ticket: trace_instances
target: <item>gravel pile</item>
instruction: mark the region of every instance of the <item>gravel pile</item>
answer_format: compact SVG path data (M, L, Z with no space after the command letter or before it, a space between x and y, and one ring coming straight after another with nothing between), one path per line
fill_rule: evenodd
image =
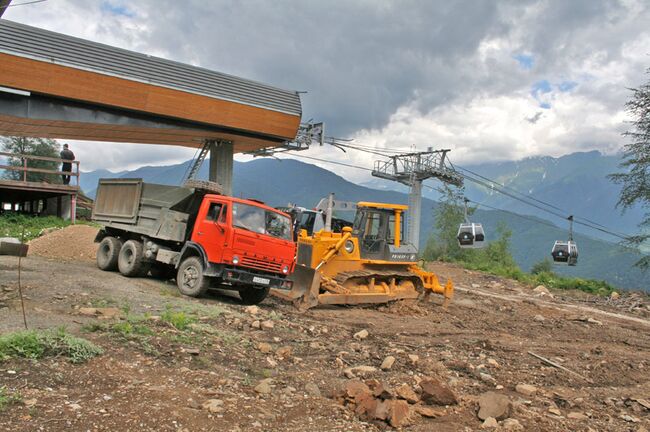
M29 255L35 255L60 260L95 261L95 257L97 244L93 242L99 228L92 227L87 225L72 225L65 228L56 230L45 234L44 235L29 242Z

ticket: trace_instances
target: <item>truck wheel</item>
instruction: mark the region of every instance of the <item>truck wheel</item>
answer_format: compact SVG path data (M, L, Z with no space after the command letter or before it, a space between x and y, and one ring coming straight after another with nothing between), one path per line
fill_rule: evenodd
M203 295L208 290L210 280L204 274L203 264L199 258L195 256L192 256L185 259L178 268L177 276L176 277L178 289L182 294L193 297L197 297Z
M125 242L120 250L118 260L118 268L121 274L127 277L135 277L142 276L147 269L147 267L144 262L143 255L143 246L141 242L134 240L129 240Z
M252 305L261 303L267 296L269 292L269 287L261 288L257 288L248 286L243 288L238 292L241 298L243 303L248 305Z
M97 264L100 269L106 271L113 271L117 269L118 265L118 258L122 245L122 241L117 238L110 236L103 238L98 247L96 257Z

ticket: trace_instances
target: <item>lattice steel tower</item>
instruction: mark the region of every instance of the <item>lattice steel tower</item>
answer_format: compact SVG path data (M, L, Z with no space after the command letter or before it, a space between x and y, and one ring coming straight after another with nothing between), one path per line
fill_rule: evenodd
M429 151L394 155L387 161L376 161L372 172L372 176L399 182L409 187L406 239L419 250L419 238L421 218L422 182L429 178L437 178L446 183L460 187L463 183L463 178L448 161L446 156L450 149L438 150L430 150Z

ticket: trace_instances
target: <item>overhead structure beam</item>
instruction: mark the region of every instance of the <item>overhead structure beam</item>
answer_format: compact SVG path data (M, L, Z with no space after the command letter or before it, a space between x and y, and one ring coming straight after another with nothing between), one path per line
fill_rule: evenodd
M457 186L462 186L463 178L453 167L446 157L450 149L436 150L429 149L430 151L409 153L392 156L386 161L376 161L372 172L373 176L402 183L409 187L409 209L407 213L407 226L406 241L419 249L419 244L421 213L422 181L431 178L437 178L445 183Z

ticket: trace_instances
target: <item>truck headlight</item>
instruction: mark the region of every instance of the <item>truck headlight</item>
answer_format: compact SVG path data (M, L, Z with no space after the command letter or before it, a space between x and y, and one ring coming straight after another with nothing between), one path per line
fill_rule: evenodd
M285 274L288 274L289 270L289 266L287 265L286 265L282 268L282 272Z
M233 255L232 262L235 266L236 265L238 264L240 260L238 256L235 255L234 257Z
M354 250L354 244L351 240L347 240L344 245L345 250L349 253L352 253Z

